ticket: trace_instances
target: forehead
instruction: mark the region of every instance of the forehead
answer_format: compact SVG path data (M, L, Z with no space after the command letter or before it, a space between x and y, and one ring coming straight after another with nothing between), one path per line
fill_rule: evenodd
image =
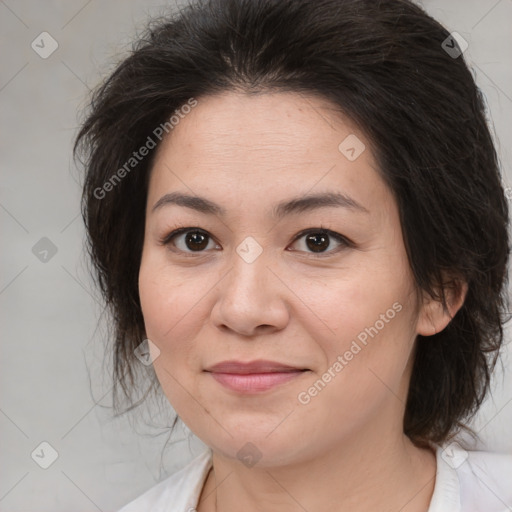
M381 180L366 137L329 102L321 98L294 93L267 93L255 95L230 92L218 95L199 98L197 106L184 116L163 140L158 149L150 179L150 201L158 199L157 195L178 190L214 197L222 202L221 197L235 199L254 197L255 204L265 200L329 190L350 195L358 202L370 204L376 194L389 193Z

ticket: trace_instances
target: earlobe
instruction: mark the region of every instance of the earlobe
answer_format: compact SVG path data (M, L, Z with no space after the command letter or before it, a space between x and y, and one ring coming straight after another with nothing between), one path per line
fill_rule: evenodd
M466 282L455 280L449 282L445 282L444 288L446 300L446 310L443 306L442 302L424 293L424 301L419 314L417 326L417 334L424 336L431 336L444 330L462 306L466 297L468 287Z

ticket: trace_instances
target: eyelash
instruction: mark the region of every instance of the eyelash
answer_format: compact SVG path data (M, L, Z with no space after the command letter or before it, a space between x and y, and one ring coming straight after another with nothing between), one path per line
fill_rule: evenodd
M347 247L354 247L354 243L350 240L339 233L321 227L319 228L309 228L298 233L292 242L292 244L301 238L311 233L329 235L342 245L335 250L317 253L309 252L307 253L315 258L320 258L330 256ZM206 231L200 228L194 227L183 227L174 230L159 240L160 245L168 246L175 237L181 234L189 232L197 232L205 235L211 240L215 241L213 237ZM204 254L207 251L193 251L189 252L178 249L176 250L187 256L195 256Z

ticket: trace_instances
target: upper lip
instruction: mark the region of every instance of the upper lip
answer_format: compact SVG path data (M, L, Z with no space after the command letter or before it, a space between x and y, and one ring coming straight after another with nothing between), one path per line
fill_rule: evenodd
M306 368L297 367L273 361L263 360L257 360L246 362L244 362L233 360L221 362L207 368L205 371L215 373L242 374L271 373L283 372L300 371L306 370Z

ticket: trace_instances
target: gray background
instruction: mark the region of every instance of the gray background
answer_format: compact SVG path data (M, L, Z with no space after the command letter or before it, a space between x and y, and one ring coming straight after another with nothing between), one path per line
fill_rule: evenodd
M163 415L147 411L142 421L112 418L109 373L109 354L104 354L105 328L95 329L101 308L89 276L82 248L84 231L79 213L79 174L71 160L71 142L78 127L77 110L84 105L87 93L124 53L136 31L143 28L147 16L161 13L164 2L135 0L74 0L70 1L0 0L0 19L2 58L0 69L1 145L1 176L0 215L2 242L0 286L0 309L2 329L0 387L0 455L3 469L0 484L0 511L113 511L180 467L201 449L201 443L191 438L186 428L178 428L173 443L160 458L167 436L164 427L169 406L162 405ZM507 185L512 184L511 166L512 118L512 0L425 0L423 6L450 29L459 32L470 44L465 54L486 97L489 106ZM503 356L505 372L495 374L493 396L486 401L473 425L481 437L480 448L512 452L512 396L511 343L507 343ZM42 469L30 456L43 440L49 443L60 455L48 469ZM44 60L31 47L31 42L45 30L58 42L58 49ZM40 461L51 452L39 449Z

